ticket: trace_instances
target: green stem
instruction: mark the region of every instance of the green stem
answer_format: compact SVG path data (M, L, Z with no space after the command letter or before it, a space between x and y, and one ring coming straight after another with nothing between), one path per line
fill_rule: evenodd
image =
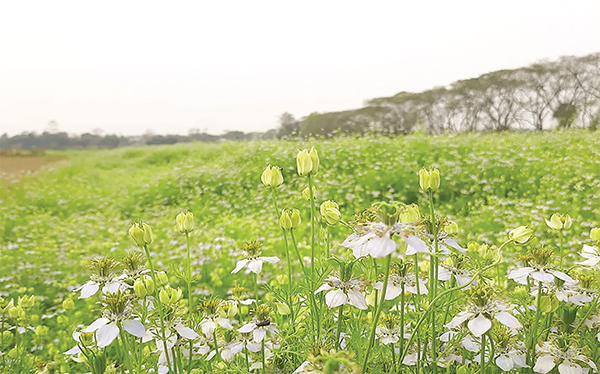
M264 338L261 342L262 360L262 370L263 374L265 374L266 370L265 352L265 345Z
M486 335L485 334L481 336L481 357L480 374L485 374L485 337Z
M340 346L340 339L343 322L343 314L344 304L343 304L339 307L338 320L338 326L336 336L336 341L335 345L337 350L339 350Z
M257 274L253 272L254 282L254 290L255 302L258 306L259 301L258 296L258 276Z
M434 239L434 253L431 259L430 270L430 277L432 288L430 295L430 300L434 299L437 293L437 289L438 253L438 234L437 221L435 215L433 196L433 191L429 190L429 197L432 231ZM431 314L431 322L432 342L431 346L433 363L433 370L434 374L437 374L437 349L436 345L437 341L436 330L435 308Z
M404 328L405 298L405 285L403 282L401 286L400 305L400 352L402 352L404 347Z
M564 234L562 228L560 231L560 253L559 251L560 259L560 268L561 272L563 270L564 262L563 250L564 242Z
M362 371L366 373L366 368L368 361L370 352L374 344L375 340L376 329L378 321L383 305L385 301L385 296L387 291L389 276L391 260L391 254L386 257L386 267L384 279L383 286L381 294L380 302L378 306L373 320L373 324L371 329L371 333L365 356L362 367Z
M528 351L529 353L528 355L529 365L533 365L535 358L535 348L537 337L537 330L541 313L541 307L542 285L541 280L538 284L538 291L536 301L536 310L534 323L532 327L532 332L530 335Z
M149 246L145 245L143 247L147 257L148 262L150 267L152 280L155 285L155 293L157 296L155 300L159 310L160 323L161 331L161 338L163 343L163 347L165 354L167 362L169 368L172 368L171 362L169 356L166 341L164 318L163 306L158 295L158 290L159 284L156 279L155 271L148 247Z
M191 264L190 245L190 241L189 232L186 231L185 235L186 237L187 261L187 275L186 273L187 278L188 296L188 324L191 329L192 327L192 310L193 306L192 299L192 289ZM190 340L189 345L188 371L191 371L192 361L193 342Z
M315 200L313 192L313 187L312 178L310 174L308 175L309 193L310 191L311 216L311 273L313 280L315 275L315 237L316 233L315 226Z
M598 294L594 301L586 312L584 316L580 321L576 327L573 332L574 333L582 326L589 316L595 309L598 302L600 298L600 293L598 293Z
M397 372L396 367L396 361L395 348L393 343L392 342L390 346L391 348L392 356L393 372L395 373Z
M213 339L215 347L217 361L221 360L220 359L220 357L218 347L218 342L216 332L216 327L213 331Z

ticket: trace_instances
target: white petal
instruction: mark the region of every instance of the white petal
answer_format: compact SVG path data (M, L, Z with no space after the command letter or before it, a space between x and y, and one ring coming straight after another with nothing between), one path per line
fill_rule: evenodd
M256 274L258 274L262 271L263 261L259 259L255 259L249 261L247 266L249 270Z
M558 370L560 374L582 374L583 370L581 366L568 360L564 360L558 367Z
M260 257L262 260L272 264L277 263L279 260L279 258L275 256L271 257Z
M515 279L524 277L532 273L535 270L531 267L524 267L512 271L506 276L510 279Z
M514 365L514 363L512 359L505 355L501 355L496 359L496 363L498 367L499 367L504 371L509 371L513 369Z
M412 366L416 365L417 361L417 353L411 353L413 354L406 355L402 362L402 364L410 366Z
M551 274L541 271L534 271L531 275L533 279L539 282L547 283L552 284L554 283L554 276Z
M110 322L111 321L106 318L102 317L96 320L89 326L80 332L87 333L93 332L104 326Z
M190 340L194 340L198 338L199 336L200 335L190 328L186 326L180 325L176 325L174 328L182 337Z
M396 248L396 242L385 235L384 237L376 237L370 240L368 244L368 250L370 255L374 258L381 258L386 256L394 252Z
M403 238L403 239L408 245L414 253L412 254L419 253L428 253L430 252L429 248L425 242L421 239L416 236L412 235L408 235L410 236ZM407 255L409 254L408 251L408 247L407 250Z
M247 347L249 351L255 353L261 350L261 346L260 344L252 343L247 343Z
M243 333L248 333L256 329L257 325L254 323L251 322L247 324L238 329L238 332Z
M468 319L473 316L473 313L464 312L460 312L458 315L453 318L450 322L443 326L450 329L451 329L455 328L459 326Z
M81 293L79 297L79 299L83 299L88 298L92 296L98 292L99 288L100 287L98 283L94 282L89 282L87 283L81 287Z
M323 291L330 290L334 287L332 287L327 283L326 283L322 285L313 293L316 294L321 292Z
M399 296L402 292L402 288L400 287L395 286L391 284L388 284L388 287L386 293L385 299L388 300L392 300Z
M233 269L231 273L233 274L238 272L243 268L246 266L249 261L248 259L244 259L238 261L235 268Z
M467 249L462 247L453 239L444 239L443 242L448 245L456 249L463 254L467 252Z
M65 352L64 353L64 354L69 355L79 355L77 354L81 353L81 349L80 349L79 345L78 345L74 347Z
M452 273L447 269L441 266L439 267L438 268L438 280L442 281L446 281L450 280Z
M513 329L522 329L523 327L521 323L514 316L507 312L500 312L495 314L495 318L500 322L506 326Z
M469 321L467 325L469 329L475 336L480 337L490 329L493 323L482 314L480 314L474 319Z
M343 291L338 289L339 290L333 290L327 293L325 298L326 300L326 305L330 308L335 308L348 302L348 298L346 295Z
M217 318L217 321L220 326L224 328L229 330L233 329L233 327L228 319L224 318Z
M554 358L552 356L548 355L546 356L540 356L536 361L536 363L533 369L536 373L540 373L543 374L547 373L552 370L555 366Z
M560 279L567 282L574 282L574 279L572 278L568 275L562 272L555 270L549 270L548 272L550 273L559 279Z
M467 336L461 340L461 345L467 350L471 352L479 352L481 348L480 344L473 340L473 338L469 335Z
M216 327L214 321L211 320L207 320L203 323L201 323L202 331L204 335L208 338L212 338L215 327Z
M262 342L266 334L266 330L262 328L258 328L253 331L253 340L256 342Z
M515 365L515 367L520 368L525 368L529 367L526 362L526 358L525 354L510 353L509 355L513 361Z
M101 348L105 347L111 344L114 339L118 336L120 331L116 324L112 323L111 324L105 325L98 329L96 333L97 347Z
M133 335L137 337L144 337L146 330L142 323L140 321L134 320L126 320L123 322L123 326L124 330Z
M349 290L348 293L348 297L349 303L357 308L362 310L366 310L368 308L365 297L359 292L357 291Z

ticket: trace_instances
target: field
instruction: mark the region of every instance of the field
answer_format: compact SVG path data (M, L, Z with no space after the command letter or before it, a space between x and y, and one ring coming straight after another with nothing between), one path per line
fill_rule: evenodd
M499 373L510 349L520 352L530 369L512 365L512 372L584 373L576 370L600 364L597 303L598 265L590 270L577 265L583 245L599 247L590 236L590 229L600 226L600 132L573 131L545 133L468 134L457 136L425 136L350 138L307 141L236 142L60 152L63 161L47 171L25 175L1 186L0 295L0 373L73 373L152 372L218 372L241 373L249 367L258 372L290 373L308 359L316 372ZM117 320L122 333L105 349L82 333L79 354L63 354L78 344L72 335L104 315L112 321L114 303L126 303L128 317L144 322L146 337L124 334L124 317ZM462 286L458 279L429 281L429 295L404 295L383 303L374 285L409 269L423 279L442 278L434 264L462 270L473 283ZM521 327L506 328L487 312L494 328L478 335L466 324L452 327L448 322L474 300L491 298L505 302ZM577 305L561 299L565 280L528 280L523 286L505 276L524 264L540 263L535 256L547 250L556 254L555 268L579 280L579 288L567 291L588 296ZM398 243L393 254L353 261L352 251L340 245L355 229L359 234L372 229L373 215L402 227L403 236L388 228L374 234ZM156 271L165 271L170 285L143 270L146 260L120 280L118 293L102 292L83 300L78 289L92 278L102 286L113 282L126 265L112 269L108 259L120 260L129 253L150 254ZM321 167L310 179L316 190L314 233L311 224L311 203L301 196L310 178L298 176L296 159L299 149L317 148ZM333 305L327 291L311 294L324 283L336 289L335 273L343 282L348 269L353 269L352 284L345 284L345 293L358 288L369 308ZM245 269L232 274L238 260L257 248L256 239L262 243L262 257L279 257L278 263L266 263L256 278ZM269 330L254 352L254 341L235 330L267 319L279 332ZM272 201L275 195L278 208L298 208L303 222L296 228L282 230ZM152 226L152 244L138 248L127 232L140 219ZM569 348L585 357L554 357L555 369L538 366L548 347ZM440 186L429 193L420 188L419 169L437 167L441 176ZM267 189L260 180L266 165L281 166L284 184ZM420 236L424 240L434 234L427 253L406 255L406 236ZM195 230L189 232L189 243L176 225L176 216L185 210L194 214ZM470 251L441 255L441 232ZM569 215L573 223L554 231L546 222L554 214ZM521 238L508 233L521 225L533 229L532 238L519 242ZM391 344L382 337L382 329L400 325L397 318L402 318L402 333L394 332ZM167 330L179 339L165 356L162 333ZM418 219L400 219L412 203L420 205ZM339 208L319 214L320 204L333 199ZM136 280L154 280L144 294ZM206 333L206 321L217 321L214 332ZM193 341L194 355L188 363L188 342ZM477 349L470 350L465 340L470 335ZM258 294L259 304L241 302ZM431 208L440 219L431 225ZM188 278L187 242L191 263ZM440 337L451 329L449 341ZM454 260L468 262L462 269ZM176 329L161 328L160 321ZM148 299L159 308L148 308ZM377 208L361 213L375 203ZM180 331L183 325L195 331ZM332 222L321 223L321 215ZM23 297L34 295L33 303Z

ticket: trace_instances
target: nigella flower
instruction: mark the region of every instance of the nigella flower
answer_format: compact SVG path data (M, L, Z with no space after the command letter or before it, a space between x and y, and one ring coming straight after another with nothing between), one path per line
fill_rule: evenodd
M489 287L484 286L480 286L467 290L471 300L471 306L469 311L462 311L444 326L451 329L458 327L468 320L467 327L476 337L480 337L488 331L492 326L492 317L505 326L511 329L521 329L523 326L514 316L509 313L504 305L495 303L490 300L493 292Z
M200 324L203 334L208 338L212 338L215 328L219 326L229 330L233 329L233 327L228 319L224 317L225 314L222 308L222 302L218 299L209 299L200 303L197 308L202 311L203 318Z
M560 271L554 270L549 262L553 254L552 250L546 249L532 249L530 254L521 257L526 266L512 271L508 274L508 278L511 279L520 284L526 285L529 278L530 278L536 282L554 284L555 277L563 281L574 281L571 277Z
M385 298L387 300L391 300L397 298L402 292L402 288L404 285L404 291L413 294L422 294L420 295L428 294L428 290L425 281L421 279L418 280L418 288L415 274L410 271L411 264L406 262L401 261L392 263L389 276L388 285ZM383 286L383 281L378 281L373 285L373 289L382 290Z
M465 269L467 261L467 257L459 254L451 254L449 258L442 262L442 263L438 268L438 280L445 281L451 280L453 277L456 282L456 285L461 286L467 283L470 279L470 270Z
M580 255L585 258L587 259L578 263L585 266L587 266L594 267L598 265L599 262L600 264L600 251L598 248L587 245L584 244L582 252L580 252Z
M231 356L230 361L236 355L242 352L246 348L251 352L255 353L261 350L261 344L255 342L252 337L248 334L240 334L240 337L229 343L226 347L229 351Z
M102 348L110 345L119 334L120 330L119 324L127 332L137 337L142 337L146 334L146 329L140 321L132 318L130 302L131 298L129 294L119 292L107 295L103 303L105 307L104 316L96 320L89 326L81 331L87 333L95 332L98 347Z
M376 329L376 335L380 342L385 345L397 343L401 337L400 319L397 315L393 314L387 314L380 317L380 324ZM410 334L404 332L404 339L410 339Z
M533 368L534 372L544 374L550 372L558 363L558 372L561 374L582 374L587 372L589 367L595 372L598 370L594 362L587 357L581 354L579 350L570 345L564 349L560 349L552 343L548 342L544 342L541 346L539 355ZM583 363L584 367L581 366Z
M494 329L494 340L496 341L495 350L495 359L496 365L504 371L510 371L514 369L528 368L529 367L526 363L526 348L522 341L520 341L514 331L506 328Z
M252 332L254 341L259 343L262 342L268 332L277 333L278 331L277 327L273 324L270 318L271 308L264 305L259 305L255 313L255 316L252 322L250 322L238 329L238 333L248 333Z
M111 272L119 263L110 257L105 257L103 258L98 258L92 259L91 264L87 267L94 271L90 278L91 279L77 290L81 291L79 298L82 299L88 298L94 295L102 288L103 293L115 293L118 291L123 291L126 286L122 281L123 276L117 277Z
M352 249L354 257L358 258L370 255L374 258L382 258L394 252L396 248L396 243L391 237L392 233L389 227L383 223L379 222L376 222L358 227L355 232L345 239L341 244L341 246Z
M278 257L260 257L261 251L262 243L257 241L243 243L243 249L247 254L247 258L237 262L236 266L231 273L234 274L240 271L241 269L246 268L253 273L258 274L262 271L263 262L274 263L279 261Z
M315 292L315 294L324 291L329 291L325 296L326 305L330 308L335 308L345 304L349 304L356 307L356 308L364 310L368 308L365 297L360 291L364 289L361 281L354 279L348 279L347 281L343 281L339 278L334 276L330 276L327 282L320 286Z
M447 343L452 341L456 337L462 336L460 342L462 347L468 351L473 352L478 352L482 349L479 340L479 338L475 338L467 332L463 332L461 327L461 329L447 331L440 336L440 341Z
M584 323L589 329L597 328L600 327L600 317L598 314L587 319ZM598 333L596 336L597 339L600 343L600 332L598 332Z
M577 280L570 281L559 281L554 284L548 284L542 287L545 294L549 293L553 293L559 301L574 305L581 306L593 300L593 297L588 294L581 291ZM540 287L534 286L531 289L531 296L536 297Z

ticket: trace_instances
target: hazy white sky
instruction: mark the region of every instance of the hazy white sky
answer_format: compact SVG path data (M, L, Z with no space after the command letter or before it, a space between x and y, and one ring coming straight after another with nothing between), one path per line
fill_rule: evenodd
M0 132L43 131L50 120L56 120L63 131L82 133L101 126L108 133L140 134L151 128L155 133L186 133L192 127L218 134L225 130L261 131L276 127L278 114L288 111L299 118L315 111L333 111L360 107L365 99L391 95L403 90L418 91L502 68L518 67L545 58L553 59L562 55L581 55L600 51L600 1L535 1L531 0L477 1L256 1L56 1L1 1L0 6Z

